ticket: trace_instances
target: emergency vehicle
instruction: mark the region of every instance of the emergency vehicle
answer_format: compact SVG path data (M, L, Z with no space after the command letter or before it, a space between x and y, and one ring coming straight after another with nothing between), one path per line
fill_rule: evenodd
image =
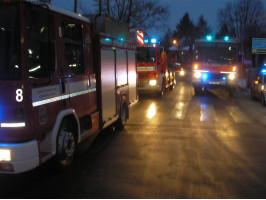
M251 92L250 92L252 99L257 99L261 100L261 102L262 106L266 106L266 38L252 38L252 57L253 57L252 61L253 67L251 75L255 76L251 83Z
M137 84L138 92L140 93L155 92L160 96L164 94L165 90L169 88L172 89L174 88L175 80L175 75L172 69L168 66L166 54L162 47L159 46L156 39L150 39L150 43L146 38L144 46L137 46Z
M192 79L192 83L195 90L195 94L198 95L202 93L202 92L206 94L207 88L215 88L219 87L224 88L228 91L230 96L233 96L235 92L237 86L236 75L238 64L238 43L235 41L229 39L229 37L225 37L224 40L212 40L212 36L207 36L207 39L196 40L194 48L195 54L194 59Z
M2 2L0 4L0 119L0 173L16 174L30 170L51 159L60 168L70 165L76 152L77 145L87 137L96 135L101 130L115 122L122 128L129 116L129 104L137 100L136 87L136 75L135 46L127 42L122 38L112 37L103 33L93 34L93 27L101 27L83 16L46 4L39 4L21 1ZM106 16L101 21L106 31L110 25L112 19Z

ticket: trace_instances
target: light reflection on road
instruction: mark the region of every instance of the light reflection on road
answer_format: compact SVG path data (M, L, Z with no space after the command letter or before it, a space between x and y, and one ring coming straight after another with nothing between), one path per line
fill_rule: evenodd
M148 119L152 119L156 114L156 107L154 101L149 107L147 111L147 117Z

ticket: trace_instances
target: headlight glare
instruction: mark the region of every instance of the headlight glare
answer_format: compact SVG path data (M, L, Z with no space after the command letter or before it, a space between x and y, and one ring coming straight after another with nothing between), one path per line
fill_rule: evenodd
M201 76L201 72L197 71L194 73L194 77L196 78L200 78Z
M150 80L149 83L149 85L154 86L156 85L157 81L155 80Z
M234 80L235 78L235 74L231 73L229 76L230 81L231 80Z

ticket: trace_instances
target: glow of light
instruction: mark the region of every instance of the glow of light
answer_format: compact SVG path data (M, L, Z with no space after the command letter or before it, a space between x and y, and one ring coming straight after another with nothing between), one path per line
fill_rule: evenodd
M264 63L264 66L266 66L266 63Z
M260 71L263 73L266 73L266 69L264 69Z
M222 80L226 80L226 77L222 77Z
M33 72L38 70L42 67L40 65L34 68L29 70L29 72Z
M10 161L11 159L11 155L10 150L6 149L0 149L0 161Z
M196 63L194 66L194 69L198 69L198 65Z
M202 77L205 81L206 80L208 76L207 74L203 74Z
M169 73L167 72L166 71L165 76L168 77Z
M234 66L233 69L234 73L235 72L237 68Z
M180 71L180 76L184 76L185 75L185 71L183 70Z
M152 119L156 114L156 108L155 103L152 103L148 109L148 111L147 115L148 119Z
M207 41L211 41L212 40L212 36L208 35L209 36L206 36Z
M229 41L229 36L225 36L224 39L225 41Z
M146 44L150 41L148 39L144 39L144 43Z
M261 88L261 90L264 90L264 85L262 85Z
M194 75L196 79L197 78L200 78L201 76L201 72L197 71L196 71Z
M109 38L105 38L105 40L104 38L105 42L110 42L112 40Z
M16 128L21 127L25 127L25 122L20 122L22 123L1 123L1 127L10 128Z
M155 86L157 82L156 80L150 80L149 83L150 86Z
M151 43L155 44L156 42L157 44L157 39L153 38L151 39Z
M229 76L230 81L231 80L234 80L235 78L235 74L231 73Z

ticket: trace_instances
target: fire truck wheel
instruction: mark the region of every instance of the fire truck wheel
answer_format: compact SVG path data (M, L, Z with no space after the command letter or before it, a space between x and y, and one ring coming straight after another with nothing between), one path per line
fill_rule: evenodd
M161 92L160 90L157 94L159 98L160 97L164 95L165 91L165 84L162 84L162 87ZM163 80L163 82L164 82L164 81Z
M255 100L255 96L254 91L251 87L250 92L252 101L253 100Z
M203 95L206 96L207 94L207 87L204 87L203 90Z
M172 84L171 86L170 84L170 88L169 86L170 90L174 90L174 84Z
M202 91L202 88L200 87L194 87L195 96L196 95L201 95Z
M261 97L261 102L262 106L266 106L265 96L262 92Z
M57 152L55 157L56 159L55 161L58 168L63 168L71 164L74 158L74 156L76 149L76 143L74 131L72 124L70 120L65 119L65 120L62 121L58 132L57 141Z
M232 97L234 96L236 89L234 88L230 88L229 91L229 96Z
M120 130L122 130L124 127L126 123L128 116L128 110L125 96L123 96L123 100L122 100L120 112L120 116L117 122L117 128Z

